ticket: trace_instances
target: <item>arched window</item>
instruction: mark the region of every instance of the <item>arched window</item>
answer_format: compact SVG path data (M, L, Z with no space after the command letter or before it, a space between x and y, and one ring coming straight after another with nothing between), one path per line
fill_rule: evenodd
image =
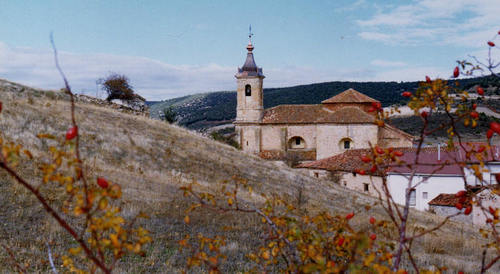
M247 96L251 96L251 87L248 83L245 87L245 95Z
M353 141L349 138L344 138L340 141L339 145L341 150L345 150L352 149L353 147Z
M288 147L291 149L302 149L306 147L306 145L305 141L302 137L296 136L290 139L288 143L289 145Z

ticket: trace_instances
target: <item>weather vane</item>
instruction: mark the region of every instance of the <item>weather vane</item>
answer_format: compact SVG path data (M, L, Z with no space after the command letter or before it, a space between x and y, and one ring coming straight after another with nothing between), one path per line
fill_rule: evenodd
M251 39L253 35L252 31L251 30L251 23L249 26L249 42L251 43L252 42Z

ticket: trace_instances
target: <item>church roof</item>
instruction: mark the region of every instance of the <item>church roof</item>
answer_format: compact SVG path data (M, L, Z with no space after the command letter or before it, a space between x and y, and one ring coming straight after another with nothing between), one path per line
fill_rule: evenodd
M241 76L264 76L262 72L262 68L259 68L256 64L254 59L253 52L254 47L250 42L247 47L248 53L247 51L247 56L244 64L242 68L238 68L238 72L236 76L238 77Z
M340 103L365 103L380 102L359 92L351 88L347 90L337 95L323 101L322 102L323 104Z
M336 111L332 111L319 104L320 105L281 105L271 108L265 110L262 120L262 124L305 124L326 123L345 124L374 123L375 119L372 115L368 114L359 108L357 107L344 107Z

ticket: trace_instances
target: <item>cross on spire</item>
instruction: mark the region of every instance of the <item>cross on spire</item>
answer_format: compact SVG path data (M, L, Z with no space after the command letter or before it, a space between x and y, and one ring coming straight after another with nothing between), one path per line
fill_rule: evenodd
M248 34L249 38L249 42L251 45L252 41L253 40L251 40L253 35L254 35L252 32L251 27L251 23L249 26L249 36Z

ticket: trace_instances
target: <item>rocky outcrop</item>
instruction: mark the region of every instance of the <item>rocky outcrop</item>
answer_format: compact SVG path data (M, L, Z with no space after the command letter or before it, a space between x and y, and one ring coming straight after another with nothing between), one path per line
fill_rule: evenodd
M85 95L75 94L75 101L78 102L96 105L114 109L120 112L144 116L149 116L149 107L145 104L145 99L138 95L134 95L134 99L129 101L113 100L116 101L122 101L120 102L112 102ZM2 79L0 79L0 92L11 92L19 94L25 93L28 96L39 97L41 96L56 100L70 100L68 94L64 92L64 88L58 91L37 89Z

